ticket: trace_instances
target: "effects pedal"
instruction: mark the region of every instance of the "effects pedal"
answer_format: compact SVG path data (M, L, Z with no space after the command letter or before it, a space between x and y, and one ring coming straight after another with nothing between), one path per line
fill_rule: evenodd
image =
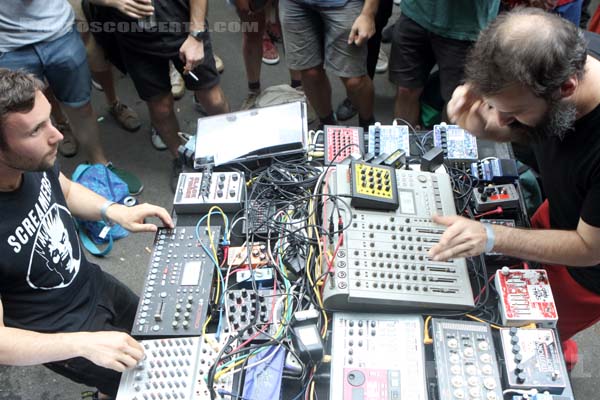
M147 338L193 336L199 336L206 317L211 289L214 266L196 237L195 227L179 226L173 229L161 228L157 231L142 294L140 299L131 334L137 338ZM200 240L209 248L208 230L205 226L200 226ZM220 227L212 228L212 237L217 248L220 234Z
M239 290L228 290L226 294L227 298L226 307L227 307L226 314L229 322L234 332L246 329L241 337L244 341L259 332L252 340L259 341L271 340L280 326L275 322L280 320L281 313L280 309L273 309L280 294L279 292L274 292L273 289L259 289L255 291L251 289L241 289Z
M325 125L323 129L325 150L324 159L325 164L336 164L351 156L361 156L364 148L363 139L363 129L359 127L338 126L332 125Z
M502 324L506 326L520 326L532 323L540 324L545 327L554 327L558 319L557 311L546 271L542 269L538 270L518 270L505 267L496 271L495 280L495 286L499 296L499 307L502 319Z
M500 333L505 361L506 375L509 387L515 389L529 389L534 388L540 391L546 391L556 394L562 394L567 385L568 377L564 360L562 355L561 344L557 340L553 329L521 329L514 327L507 329L501 329Z
M443 149L445 158L451 161L470 160L477 160L478 156L477 139L472 134L456 125L448 125L444 122L439 125L434 125L433 132L433 143L435 147L440 147Z
M374 311L408 309L468 309L474 306L473 296L465 258L458 258L443 262L431 260L427 251L437 243L444 232L445 228L432 222L431 215L456 215L450 179L448 175L406 170L395 170L399 207L394 211L364 210L339 206L342 222L351 224L344 232L340 246L331 266L332 272L323 288L324 304L329 309ZM327 184L332 195L347 195L351 192L350 185L349 166L338 165L335 172L328 177ZM323 208L323 221L338 220L337 208L328 199ZM333 243L339 243L339 234L333 234ZM327 221L322 228L329 230ZM330 265L324 265L322 269L327 270Z
M265 243L254 243L249 246L231 247L228 249L227 265L233 267L249 266L256 267L268 265L270 261L267 252L267 248ZM250 256L248 256L248 249L250 249Z
M519 207L519 195L516 188L513 184L507 184L503 185L491 185L480 187L473 191L472 198L474 202L475 210L479 213L491 210L499 206L505 209L514 209Z
M483 183L504 184L513 183L519 179L518 168L515 160L509 159L486 159L471 163L470 174Z
M189 213L204 213L214 206L218 206L225 212L235 212L241 210L245 191L245 187L244 174L240 172L199 172L197 173L181 173L178 182L173 202L174 209L178 214Z
M384 153L390 155L400 148L406 155L410 155L410 138L408 126L402 125L382 125L378 121L373 125L369 126L367 145L367 152L378 156Z
M487 324L475 322L433 318L434 348L439 395L439 399L471 399L502 400L503 396L498 365L495 354L493 339L490 328Z
M423 322L420 316L412 315L369 314L353 313L334 313L332 323L331 378L329 398L339 400L398 400L402 399L419 400L427 400L427 394L423 337Z
M379 165L377 166L361 162L353 161L351 164L351 180L352 184L351 203L352 207L369 209L388 210L395 210L399 206L396 185L395 169L391 167Z

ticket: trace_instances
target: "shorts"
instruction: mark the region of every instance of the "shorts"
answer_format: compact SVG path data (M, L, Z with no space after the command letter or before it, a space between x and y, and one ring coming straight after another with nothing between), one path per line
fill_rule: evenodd
M169 61L172 61L176 69L182 74L183 70L184 64L178 56L170 57L161 57L145 53L132 51L129 47L125 48L120 45L120 54L127 70L141 99L147 101L159 96L162 96L171 92L171 85L169 73ZM193 79L190 74L183 75L186 89L195 91L202 90L207 90L212 88L219 84L220 77L215 64L211 40L208 36L203 42L204 46L204 57L200 64L192 71L198 78L198 80Z
M12 51L4 53L0 52L0 67L16 70L22 69L35 75L42 81L47 81L55 96L61 103L74 108L82 107L90 102L91 88L91 75L89 70L85 48L77 31L74 27L70 32L57 39L47 42L41 42Z
M94 72L101 72L110 71L111 65L106 58L104 51L99 45L95 39L94 35L90 31L89 25L82 8L82 0L68 0L74 11L76 25L79 32L83 32L81 35L86 51L90 70Z
M433 67L438 64L440 75L441 96L446 103L450 100L454 89L460 84L464 77L464 66L467 54L473 42L446 38L435 34L427 30L406 16L400 15L394 26L389 64L389 80L398 86L409 88L424 88Z
M103 331L119 331L129 333L133 325L139 299L129 288L108 273L102 272L104 280L102 290L99 296L99 301L92 325L88 330L92 332ZM120 383L121 374L113 370L101 367L82 357L78 357L67 360L44 364L47 368L76 382L84 385L97 388L100 392L115 397Z
M336 75L343 78L359 77L367 74L366 62L367 58L367 46L366 42L361 46L347 43L351 28L355 20L360 14L365 3L361 0L349 0L344 7L328 8L307 5L291 0L280 0L279 9L288 66L291 70L305 70L322 65Z

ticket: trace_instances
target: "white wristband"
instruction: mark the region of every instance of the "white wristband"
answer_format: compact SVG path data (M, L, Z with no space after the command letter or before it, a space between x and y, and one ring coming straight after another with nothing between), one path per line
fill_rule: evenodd
M104 223L108 226L111 226L115 224L108 218L106 214L107 210L111 205L116 204L114 201L108 200L107 200L102 206L100 210L101 218Z
M487 237L484 252L487 253L491 252L493 250L495 243L495 234L492 225L488 223L483 223L483 225L486 231L486 235Z

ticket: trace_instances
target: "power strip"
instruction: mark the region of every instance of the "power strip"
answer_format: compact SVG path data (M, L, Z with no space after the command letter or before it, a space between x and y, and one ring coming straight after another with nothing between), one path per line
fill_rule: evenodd
M546 271L542 269L538 270L518 270L505 267L496 271L495 280L495 286L499 296L499 305L503 326L519 326L531 323L539 324L545 327L554 327L558 319L557 311Z
M220 207L224 212L235 212L241 209L245 193L245 187L244 174L240 172L211 172L207 173L181 173L178 182L173 202L173 207L177 213L203 213L208 211L211 207L216 206Z
M514 185L512 184L506 184L504 185L490 185L483 187L479 187L473 191L472 197L476 211L480 213L491 210L497 207L501 207L505 209L513 209L519 207L519 195Z

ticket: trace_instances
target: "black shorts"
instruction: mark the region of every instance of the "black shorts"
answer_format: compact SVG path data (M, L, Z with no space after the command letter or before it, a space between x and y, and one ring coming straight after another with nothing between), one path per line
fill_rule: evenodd
M464 67L466 56L473 42L446 38L435 34L427 30L408 17L401 15L396 22L394 27L389 67L389 80L398 86L409 88L423 88L433 67L437 63L440 72L441 94L445 102L449 101L455 88L460 84L464 76Z
M140 98L145 101L151 100L152 98L170 93L171 87L169 72L169 61L170 59L181 75L183 71L184 64L178 56L168 57L162 57L141 52L137 52L128 47L120 46L120 53L124 64L132 80ZM220 77L215 64L211 40L209 36L203 41L204 49L204 57L200 64L192 71L198 78L198 82L188 74L183 75L186 89L194 91L210 89L219 84Z
M130 333L134 321L139 299L130 289L111 275L103 272L103 288L99 296L99 301L93 321L89 331L119 331ZM97 388L101 392L115 397L120 383L121 374L113 370L101 367L82 357L78 357L62 361L44 364L47 368L76 382L84 385Z

